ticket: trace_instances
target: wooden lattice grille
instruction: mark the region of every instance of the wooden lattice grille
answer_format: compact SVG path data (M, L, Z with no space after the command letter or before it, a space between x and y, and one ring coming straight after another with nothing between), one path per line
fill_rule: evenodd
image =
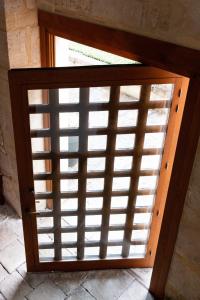
M47 90L49 100L47 104L30 104L29 109L33 123L34 116L40 114L44 119L44 114L49 116L49 128L31 129L31 138L49 138L50 151L33 152L32 156L34 161L39 160L47 160L51 162L51 171L34 174L34 182L46 181L46 187L51 186L52 191L48 190L35 194L36 201L51 199L53 204L51 209L37 211L37 220L53 218L51 226L38 226L38 234L48 236L49 242L39 242L39 251L46 249L46 253L41 261L51 258L55 260L80 259L116 258L123 257L144 258L147 246L155 195L164 143L163 139L161 146L144 147L145 135L155 133L165 135L172 97L173 85L168 85L169 98L165 100L152 100L151 95L156 87L146 83L145 85L127 86L128 89L139 89L139 97L126 96L126 86L123 86L124 92L120 86L105 87L110 90L109 100L105 102L103 95L99 103L90 102L90 88L79 88L79 98L72 104L59 102L59 89ZM77 150L60 151L60 137L77 137ZM103 170L87 170L90 158L97 159L104 158L105 166ZM64 158L73 163L77 162L76 171L71 172L61 171L61 162ZM97 149L89 150L88 145L88 138L93 139L104 139L104 145L103 149ZM66 209L61 209L61 199L78 199L77 209L71 209L69 205ZM141 169L142 158L151 160L154 156L159 158L159 165ZM86 199L92 199L98 201L99 197L103 200L101 208L86 209ZM74 128L60 128L60 118L63 113L68 113L64 117L67 124L68 118L74 119ZM116 148L116 139L127 135L134 140L131 146L126 146L127 140L121 145L122 149ZM137 205L137 196L152 197L151 205ZM78 236L72 241L63 241L62 237L63 233L74 233ZM93 223L99 215L101 219L100 224L86 225L87 216L93 217ZM120 197L115 199L126 199L126 205L121 205L123 200L119 201L119 207L112 207L112 197ZM77 225L66 222L64 226L60 223L67 217L77 217ZM121 159L129 161L129 165L124 168L116 167L116 161ZM141 178L148 187L148 180L153 180L154 188L139 188ZM119 231L121 238L109 239L109 233ZM110 222L112 216L118 217L124 220L115 225ZM121 188L114 187L114 180L118 184L122 179L127 187ZM140 231L145 231L146 238L133 238ZM87 232L96 233L96 238L86 239ZM69 190L65 191L60 188L61 180L68 186ZM145 222L135 222L134 217L144 216ZM88 190L88 180L94 179L92 190ZM98 118L98 113L105 114L105 120ZM158 115L153 120L151 116L155 111ZM70 184L76 184L75 188L71 191ZM95 187L101 179L101 188ZM65 250L69 252L70 255L65 256ZM122 113L125 120L123 125ZM160 120L155 119L161 115ZM89 250L87 256L85 249ZM162 84L156 88L162 88Z
M28 271L91 269L95 268L138 267L149 267L153 265L159 233L172 167L180 123L179 106L181 95L182 78L174 74L150 67L134 66L117 66L13 70L9 72L18 169Z

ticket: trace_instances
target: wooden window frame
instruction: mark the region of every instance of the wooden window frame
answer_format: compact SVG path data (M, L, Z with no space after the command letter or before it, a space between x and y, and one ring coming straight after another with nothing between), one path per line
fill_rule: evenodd
M127 32L89 23L81 20L73 19L59 15L49 13L39 10L38 15L40 30L41 52L41 63L42 67L51 67L55 65L55 59L54 36L58 36L91 46L106 51L145 63L152 66L156 67L188 77L190 79L184 111L173 165L162 223L150 287L150 292L158 299L163 299L169 270L172 258L184 204L199 138L200 130L199 109L200 111L200 51L142 36ZM180 201L174 201L175 198ZM188 119L190 123L188 127Z

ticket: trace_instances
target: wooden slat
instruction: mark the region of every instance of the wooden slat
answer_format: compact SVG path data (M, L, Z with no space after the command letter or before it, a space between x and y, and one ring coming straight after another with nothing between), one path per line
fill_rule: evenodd
M45 242L41 242L39 245L39 249L54 249L55 245L55 243L51 242L53 243ZM100 242L98 241L85 241L84 244L84 248L87 247L98 247L100 246ZM75 248L78 246L76 242L63 242L62 244L62 248ZM121 240L117 240L113 241L109 241L107 244L107 246L121 246L123 245L123 241ZM131 241L131 245L146 245L146 240L133 240L135 241Z
M37 230L39 235L40 234L45 234L54 233L55 230L54 227L40 227ZM77 232L77 227L75 226L68 226L66 227L62 227L61 229L61 233L66 233ZM133 224L132 226L132 230L147 230L149 229L149 225L145 224ZM96 232L101 230L101 226L85 226L85 232ZM122 225L112 225L110 226L109 227L109 231L120 231L124 230L125 227Z
M110 96L110 102L112 105L112 110L109 111L109 119L108 128L111 130L108 132L107 147L107 152L109 156L106 160L105 174L106 174L105 178L104 197L103 203L102 224L101 232L100 249L100 258L105 258L107 254L108 233L109 225L110 210L112 193L112 184L114 164L114 159L113 152L114 152L116 136L113 132L116 129L117 125L117 120L118 112L115 108L115 104L119 101L120 91L120 87L116 86L116 87L112 86L114 87L111 87Z
M85 217L86 195L86 183L87 165L87 161L86 157L81 156L79 160L79 174L80 176L78 182L78 189L79 193L78 204L78 218L77 241L77 258L81 261L84 257L84 251L85 229ZM79 145L79 152L86 152L87 150L87 143L88 145L87 139L88 117L88 106L87 108L89 101L89 88L80 88L80 104L81 108L80 115L80 120L79 124L80 128Z
M61 179L77 179L75 178L81 179L82 175L81 174L77 172L71 173L66 173L62 172L64 173L59 173L58 178ZM51 173L37 173L39 174L34 174L34 180L52 180L53 178L53 174ZM155 176L159 175L159 170L139 170L139 172L135 175L138 176ZM87 178L101 178L106 176L106 172L91 172L87 173ZM114 177L122 177L131 176L131 171L116 171L112 173Z
M35 193L35 199L51 199L54 197L54 193L46 192L42 193ZM152 189L142 189L144 190L139 190L137 191L137 195L154 195L156 192L156 190ZM71 192L67 193L60 193L60 198L77 198L78 196L78 192ZM105 194L101 191L99 192L97 191L93 192L88 192L86 193L86 197L101 197ZM112 196L128 196L130 192L126 191L113 191L112 194Z
M49 210L39 210L36 212L34 212L34 214L40 217L53 217L54 214L53 211ZM59 215L59 216L63 217L68 216L77 216L78 214L78 210L72 210L68 209L70 210L62 210ZM145 207L136 207L135 209L135 213L147 213L152 212L153 209L152 206L149 206ZM103 211L100 209L88 209L90 210L85 210L85 215L102 215ZM127 213L127 209L125 208L112 208L114 209L110 209L110 214L125 214Z
M107 128L90 128L87 130L87 134L90 135L105 135L110 133L126 134L133 133L137 134L138 130L139 130L137 126L128 127L123 127L117 128L114 130L109 127ZM144 129L145 133L149 133L166 132L167 126L165 125L159 126L161 125L156 125L152 126L148 126ZM31 137L50 137L51 135L50 129L39 129L35 130L31 130ZM60 129L59 132L59 136L76 136L81 134L81 130L79 129Z
M29 105L29 112L30 114L39 113L49 113L50 111L50 106L47 104L31 104L33 105ZM162 99L154 101L150 101L146 106L147 109L166 108L170 108L171 104L171 102L167 100L163 100ZM81 105L79 104L61 104L56 108L56 112L69 112L80 111L81 109ZM91 111L99 111L97 110L103 111L112 109L112 104L110 103L89 103L88 106L88 110ZM139 109L140 103L136 101L137 102L122 102L116 103L116 109L123 109L127 110L132 109Z
M142 152L140 153L136 152L135 149L127 150L115 150L113 153L114 156L134 156L134 157L138 155L162 155L163 151L163 148L155 148L150 149L142 149ZM62 152L58 153L58 155L59 159L72 158L78 158L82 156L93 157L105 157L106 155L106 153L108 158L109 157L112 155L107 154L107 152L105 151L90 151L85 153L81 152L82 153L76 152L73 153L69 152ZM52 159L52 152L36 152L32 154L32 156L33 160L46 159Z
M135 206L137 194L139 179L140 167L141 165L142 155L135 157L133 165L131 180L129 197L128 202L128 211L126 219L124 238L123 243L122 256L124 257L128 257L130 248L132 231L132 227L133 219L135 211ZM142 152L144 141L145 132L145 128L147 120L148 111L146 108L146 104L149 100L151 88L151 85L144 85L141 89L140 99L141 105L138 115L138 131L136 135L135 144L135 149L140 153Z
M52 161L52 190L54 194L53 201L53 215L55 232L54 232L55 254L55 260L61 260L62 255L61 252L61 220L60 213L61 209L60 196L60 182L59 178L60 170L60 161L57 155L58 152L59 154L59 138L58 134L59 130L59 113L55 112L56 107L59 105L59 91L54 89L54 90L49 89L49 105L51 109L50 116L50 123L51 129L50 127L51 137L51 149L53 154Z

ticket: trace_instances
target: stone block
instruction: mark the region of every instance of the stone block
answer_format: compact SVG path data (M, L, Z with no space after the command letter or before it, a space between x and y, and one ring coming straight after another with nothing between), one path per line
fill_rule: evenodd
M48 274L46 273L27 273L26 263L25 263L21 265L17 270L20 274L31 287L35 288L43 282L48 278Z
M74 272L70 273L53 273L49 275L50 279L58 286L60 287L65 294L70 294L84 281L86 277L86 273L84 272Z
M144 285L148 289L150 284L152 273L152 268L133 268L128 270L134 277L135 278Z
M24 279L20 276L18 272L13 272L13 273L6 277L6 279L0 283L0 290L4 297L8 300L20 300L25 299L24 297L31 292L32 289Z
M9 222L4 222L0 223L0 252L12 243L17 240L17 236L13 230L10 227L8 223ZM1 261L1 257L0 259Z
M110 299L118 299L119 297L128 287L134 280L134 279L127 271L123 270L105 270L101 271L95 271L89 272L87 277L83 285L84 288L97 299L105 300Z
M92 300L92 299L94 300L95 298L87 292L84 288L80 287L76 289L67 299L68 300Z
M121 300L126 300L130 299L139 300L151 300L155 299L153 297L144 286L142 286L136 279L121 295L118 299Z
M59 300L63 300L67 297L66 296L52 281L48 280L49 281L46 281L40 285L26 297L29 300L38 300L40 299L45 300L54 299Z
M0 251L0 261L1 263L8 272L11 273L18 267L23 263L25 262L25 257L24 248L18 240L17 240L8 245L7 247Z
M4 280L9 274L3 267L0 263L0 282Z
M166 297L179 300L180 299L200 299L200 274L199 274L197 269L190 263L190 259L189 258L187 259L177 254L174 254L174 255L171 266L167 284L166 289Z

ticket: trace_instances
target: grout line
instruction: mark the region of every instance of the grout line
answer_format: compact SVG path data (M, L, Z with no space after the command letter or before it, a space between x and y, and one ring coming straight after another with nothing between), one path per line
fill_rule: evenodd
M82 285L80 286L93 298L97 300L98 300L89 290Z
M137 280L145 289L149 291L149 287L146 287L148 286L144 284L144 282L143 278L138 275L133 271L132 270L128 270L129 274L132 274L130 275L134 276L135 280ZM149 284L150 286L150 281Z
M137 279L133 278L132 282L126 287L118 297L117 299L119 299L125 292L136 280ZM125 271L130 275L129 272L128 273L126 269Z

